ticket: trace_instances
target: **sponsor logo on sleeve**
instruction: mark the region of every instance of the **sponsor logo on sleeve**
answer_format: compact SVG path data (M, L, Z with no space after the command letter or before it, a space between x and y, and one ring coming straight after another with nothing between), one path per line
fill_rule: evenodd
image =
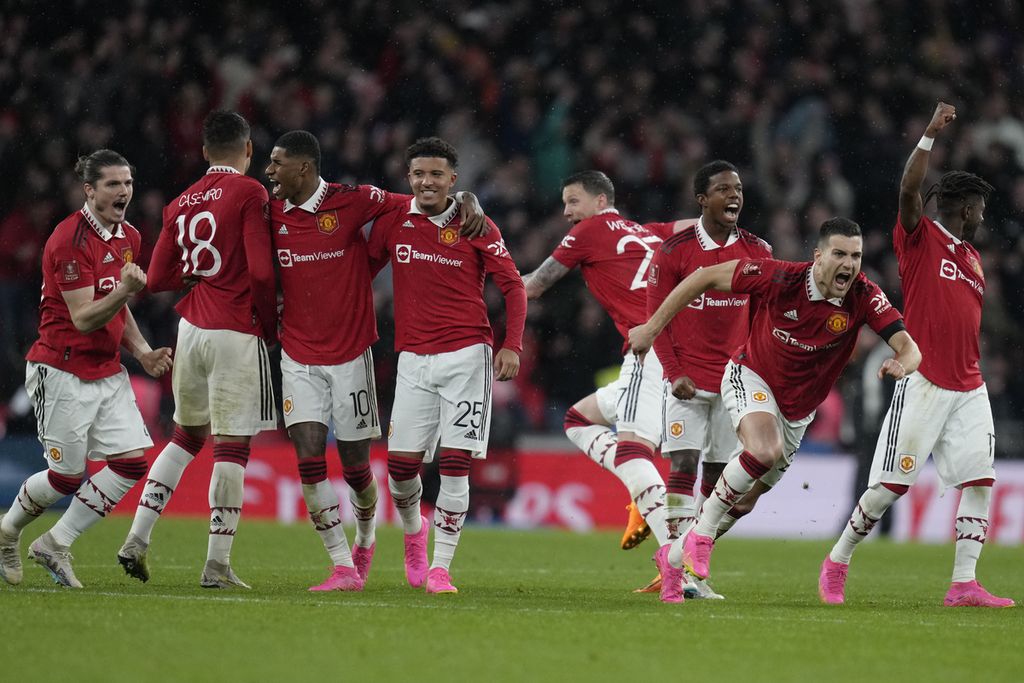
M912 454L901 454L899 460L899 468L903 473L907 474L913 471L916 466L916 456Z
M648 276L648 280L649 284L655 286L658 284L660 267L656 264L650 266Z
M849 319L848 313L844 312L835 312L830 314L826 322L825 327L831 334L838 335L843 333L848 329Z
M378 203L383 204L385 200L385 192L381 189L375 186L369 185L370 196L371 200L375 201Z
M459 239L459 234L457 229L450 225L449 225L438 228L438 238L440 243L446 246L452 246L458 243Z
M61 278L63 282L73 282L79 280L80 276L80 272L78 264L76 260L69 261L62 261L60 270L61 274Z
M560 243L560 247L566 249L572 248L573 244L575 240L575 236L568 235L564 237Z
M762 272L761 265L760 263L749 261L743 265L741 272L741 276L760 276Z
M685 431L683 422L673 422L670 424L669 431L670 435L674 438L678 438L682 436Z
M316 222L319 231L324 234L331 234L336 231L340 224L336 211L324 211L316 214Z

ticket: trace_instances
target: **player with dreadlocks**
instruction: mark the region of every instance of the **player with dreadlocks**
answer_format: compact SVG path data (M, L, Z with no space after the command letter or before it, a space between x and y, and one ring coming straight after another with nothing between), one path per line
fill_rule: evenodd
M893 237L904 292L906 328L920 346L923 359L917 372L899 380L876 446L868 488L859 500L844 531L822 565L818 591L824 603L842 604L850 559L857 544L866 537L885 511L913 484L930 453L943 485L961 490L955 523L956 543L952 582L944 601L944 606L1013 607L1014 600L993 596L976 581L975 570L986 535L994 474L994 425L988 395L979 367L979 334L985 280L978 252L970 242L983 222L983 214L993 186L976 175L958 170L947 173L921 197L920 193L935 136L957 117L954 106L940 102L921 140L908 159L900 185L899 209ZM935 197L939 221L924 216L924 206Z

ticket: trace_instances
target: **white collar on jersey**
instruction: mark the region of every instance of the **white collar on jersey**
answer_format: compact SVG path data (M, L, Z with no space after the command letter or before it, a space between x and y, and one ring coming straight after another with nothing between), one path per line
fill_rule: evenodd
M739 234L738 229L734 228L731 230L726 242L724 245L719 245L709 234L704 227L703 218L701 215L695 228L695 233L701 248L705 251L709 251L729 246L736 242L739 238Z
M825 297L818 287L813 276L813 263L808 267L806 279L805 278L807 296L810 301L826 301ZM827 299L828 302L836 306L841 306L844 299L835 297Z
M459 210L459 203L453 200L451 204L443 213L436 215L427 217L430 221L439 227L443 227L449 224L455 217ZM414 197L410 202L409 214L425 215L416 202Z
M959 246L963 240L952 235L942 224L937 221L934 221L935 225L950 239L951 239L954 245Z
M610 207L603 210L597 212L595 215L610 214L619 214L618 210L614 207Z
M222 165L213 165L208 168L206 175L213 173L221 173L236 174L241 175L241 172L233 167Z
M315 213L319 208L328 190L328 184L321 176L319 179L319 185L316 191L302 204L297 206L298 208L310 213ZM296 206L286 199L283 210L286 213L296 207Z
M97 217L93 214L87 202L82 207L81 212L87 221L100 238L108 243L113 237L124 238L124 231L121 223L116 224L116 231L112 232L108 228L104 227Z

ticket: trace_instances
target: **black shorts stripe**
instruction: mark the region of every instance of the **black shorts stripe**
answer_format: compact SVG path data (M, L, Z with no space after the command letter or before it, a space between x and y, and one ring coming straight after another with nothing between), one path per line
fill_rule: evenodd
M379 423L379 418L372 353L371 347L367 347L362 356L364 364L364 371L367 390L369 399L371 427L376 427Z
M493 363L492 350L489 345L484 347L483 358L484 393L482 402L481 423L480 431L481 439L485 444L489 439L489 414L491 406L491 396L493 377Z
M267 421L273 418L273 396L270 375L269 360L264 342L261 340L257 340L258 346L260 389L260 417L261 421Z
M37 434L40 439L44 438L45 422L45 388L46 370L45 366L39 365L37 368L39 376L38 386L36 390L34 411L37 423Z
M741 373L741 365L733 363L730 373L729 381L737 397L736 401L737 408L741 410L745 408L747 401Z
M908 382L906 377L897 382L890 408L888 429L886 439L886 448L882 470L886 472L893 472L896 466L897 450L899 431L905 397L905 393Z
M635 420L639 394L643 378L643 365L637 358L632 371L632 375L625 394L625 403L623 409L622 421L631 422Z

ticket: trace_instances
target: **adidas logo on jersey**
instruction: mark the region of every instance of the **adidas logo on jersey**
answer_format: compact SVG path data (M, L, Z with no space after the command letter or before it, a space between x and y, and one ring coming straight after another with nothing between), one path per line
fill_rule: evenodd
M951 243L946 245L949 250L953 253L955 254L956 249L954 243Z
M289 233L286 226L282 224L278 231L278 234L284 235L288 235Z
M364 419L359 421L359 422L356 426L357 429L365 429L367 426L365 419Z
M788 318L792 320L797 321L798 319L798 315L796 309L792 309L784 313L784 317Z
M103 264L111 263L114 259L112 255L108 252L104 257L102 261Z
M476 430L471 430L464 434L464 438L474 440L480 440Z
M401 227L410 228L414 227L414 224L410 221L412 220L406 220Z

